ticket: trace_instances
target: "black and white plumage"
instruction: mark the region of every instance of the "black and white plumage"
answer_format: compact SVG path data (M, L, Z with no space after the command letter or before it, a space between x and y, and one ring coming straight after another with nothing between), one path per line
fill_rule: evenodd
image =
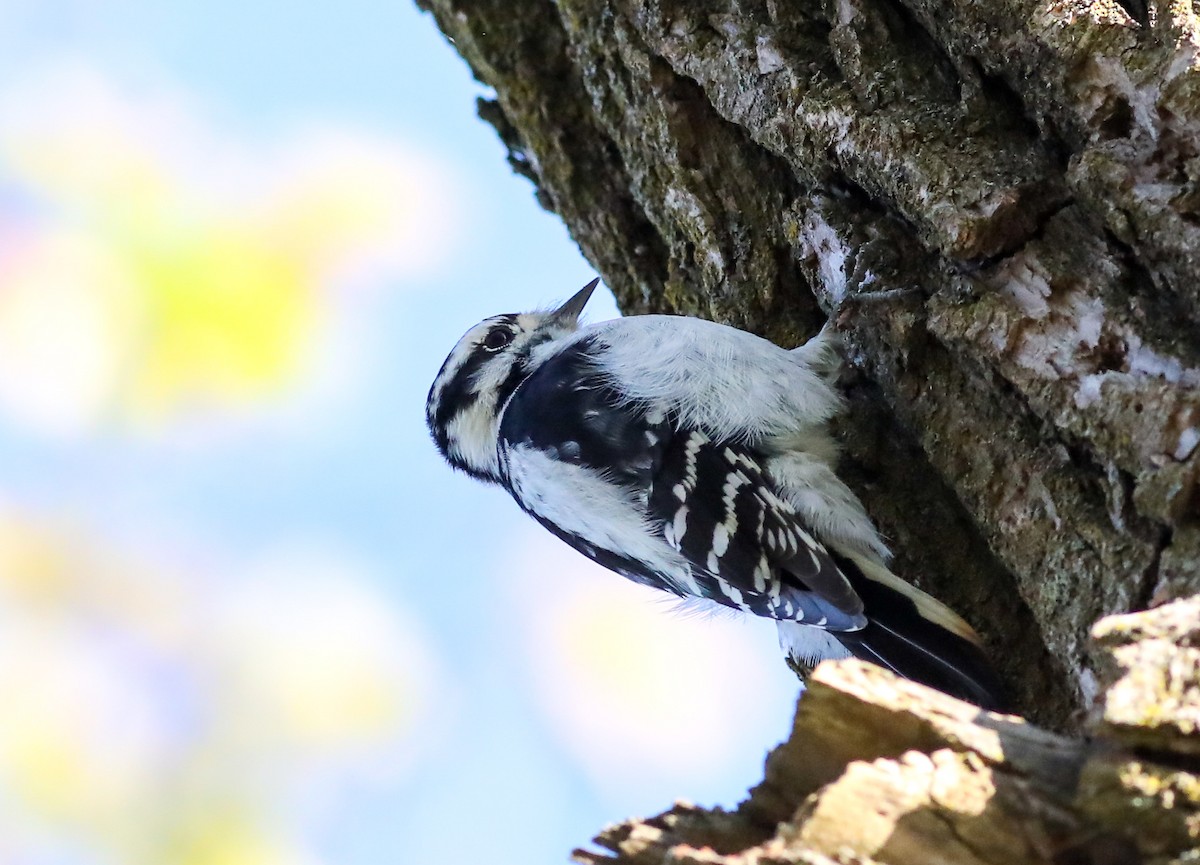
M781 645L795 664L806 669L824 658L857 656L987 708L1004 707L1002 689L969 625L946 606L896 577L887 567L889 553L858 499L835 474L836 447L825 426L843 405L833 382L839 361L834 338L827 331L790 352L747 332L687 316L635 316L582 327L577 322L597 280L554 311L492 316L469 330L450 353L428 393L427 422L438 449L452 465L483 481L500 484L544 527L591 559L639 583L778 621Z

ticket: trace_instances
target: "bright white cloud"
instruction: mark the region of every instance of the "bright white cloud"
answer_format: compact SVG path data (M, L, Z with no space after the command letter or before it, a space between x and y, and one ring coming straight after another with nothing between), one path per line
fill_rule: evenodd
M228 681L223 698L230 701L233 722L258 731L264 740L290 752L305 748L318 756L328 752L343 760L367 755L358 768L374 772L385 770L378 743L393 740L398 731L410 731L425 714L432 699L430 659L419 626L398 611L391 599L380 597L358 569L343 556L303 543L276 551L254 563L222 592L215 613L213 643ZM390 757L396 768L413 755L396 751Z
M59 437L85 427L104 413L132 344L134 303L131 275L92 237L80 232L66 231L31 235L20 249L0 258L0 404L17 413L27 425Z
M674 609L667 596L635 585L593 564L548 535L529 538L505 568L505 572L521 575L512 601L524 617L526 653L536 697L554 734L603 792L618 803L651 788L670 796L695 797L700 790L729 787L729 775L742 773L750 784L764 754L786 731L798 687L775 647L772 624L728 614L683 614Z

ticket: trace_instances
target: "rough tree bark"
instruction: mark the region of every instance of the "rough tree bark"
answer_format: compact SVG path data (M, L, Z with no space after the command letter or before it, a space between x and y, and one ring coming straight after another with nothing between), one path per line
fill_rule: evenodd
M511 166L534 181L541 204L559 214L627 312L682 312L729 322L790 346L812 334L827 315L839 317L857 374L844 427L845 471L897 551L896 570L961 611L979 630L1028 717L1061 732L1077 732L1108 677L1104 651L1089 651L1088 630L1103 616L1139 610L1200 592L1200 521L1194 488L1200 451L1200 27L1188 0L1157 0L1147 8L1093 0L420 0L495 97L479 106L508 146ZM989 771L987 759L950 748L917 771ZM1145 726L1153 711L1098 721L1100 734ZM1195 728L1177 734L1171 753L1198 754ZM1020 770L1019 789L1042 788L1041 775ZM1189 637L1159 646L1167 654L1188 652ZM897 684L878 684L884 704Z

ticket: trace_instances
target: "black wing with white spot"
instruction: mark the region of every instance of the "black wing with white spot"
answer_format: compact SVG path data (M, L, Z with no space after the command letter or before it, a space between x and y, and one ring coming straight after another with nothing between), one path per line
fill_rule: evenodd
M777 494L753 451L736 444L713 442L701 431L678 431L665 451L649 497L650 515L664 522L664 537L693 565L693 574L710 576L715 584L714 600L769 618L794 620L836 631L858 630L866 624L861 599L829 551L815 538L795 509Z
M622 538L603 532L605 520L597 516L589 521L587 496L617 495L635 535L641 524L653 477L658 472L671 431L666 419L624 402L589 360L590 341L583 341L546 362L518 387L505 409L500 426L498 445L504 465L532 450L543 456L542 464L561 464L564 470L538 473L526 466L522 479L510 479L506 485L522 508L548 530L595 562L636 582L682 595L688 592L686 580L655 567L643 554L621 546ZM557 485L556 495L538 495L528 488L531 481ZM579 508L585 514L564 515L564 508ZM579 468L580 475L572 475L565 467ZM590 489L582 484L591 478Z
M648 417L646 410L626 404L591 362L592 340L582 340L545 363L523 382L505 408L499 432L501 449L520 444L537 448L564 463L583 466L604 472L608 478L628 488L647 489L659 467L670 429L664 416Z
M742 446L712 442L700 431L675 429L673 418L624 400L590 361L591 343L583 340L542 365L520 385L505 408L498 435L503 461L523 459L521 474L508 484L519 504L547 528L593 560L632 579L680 594L691 594L761 616L799 621L833 631L855 631L866 624L860 599L837 564L791 506L777 495L752 451ZM624 494L627 506L657 529L659 540L677 552L681 573L656 566L643 548L638 555L616 543L607 543L563 507L567 500L577 504L594 491L585 481L599 476ZM590 522L598 528L613 518L611 512ZM579 467L592 475L572 475L567 466ZM555 486L552 494L539 492L539 486Z

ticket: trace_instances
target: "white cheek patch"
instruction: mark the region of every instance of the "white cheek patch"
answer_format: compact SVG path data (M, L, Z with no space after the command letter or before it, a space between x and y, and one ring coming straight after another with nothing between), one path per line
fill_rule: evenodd
M499 464L496 446L498 434L498 421L489 406L477 405L456 415L447 425L450 456L475 469L493 475L497 473Z
M471 387L471 392L484 398L494 394L500 386L508 377L515 363L515 359L507 355L500 354L488 358L488 362L484 363L475 374Z

